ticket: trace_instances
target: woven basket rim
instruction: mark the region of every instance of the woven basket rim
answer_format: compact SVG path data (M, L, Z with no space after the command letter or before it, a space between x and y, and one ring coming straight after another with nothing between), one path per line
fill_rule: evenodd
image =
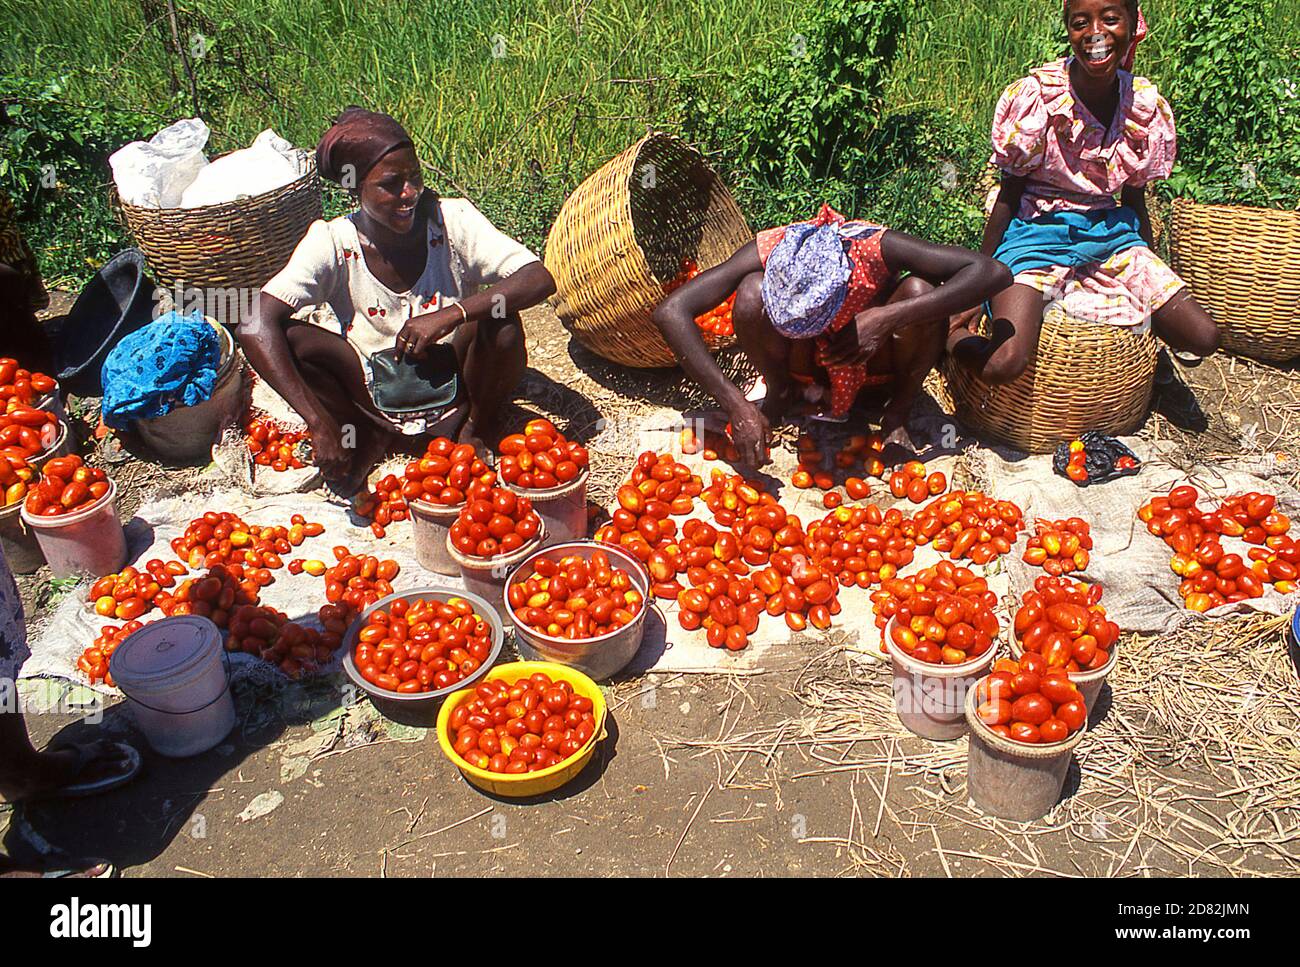
M242 199L191 208L163 208L148 206L136 206L122 200L113 185L113 193L124 213L129 213L133 217L175 220L191 218L198 219L236 216L242 212L256 210L273 203L283 197L311 187L318 179L314 154L298 147L297 152L303 171L297 178L277 188ZM217 160L233 152L226 152L212 160Z
M1172 201L1172 207L1189 207L1215 211L1228 214L1275 216L1289 220L1300 220L1300 209L1278 208L1237 204L1204 202L1185 196L1177 196Z

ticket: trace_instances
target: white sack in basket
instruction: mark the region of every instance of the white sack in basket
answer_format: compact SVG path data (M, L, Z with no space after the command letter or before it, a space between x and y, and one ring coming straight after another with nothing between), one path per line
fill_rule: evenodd
M185 190L179 204L183 209L224 203L273 191L294 181L299 176L293 146L268 128L260 134L249 148L234 151L208 164Z
M138 141L129 143L110 156L109 161L120 198L124 203L140 207L175 208L181 204L182 195L208 163L203 151L209 137L209 128L200 118L179 120L155 134L148 142Z

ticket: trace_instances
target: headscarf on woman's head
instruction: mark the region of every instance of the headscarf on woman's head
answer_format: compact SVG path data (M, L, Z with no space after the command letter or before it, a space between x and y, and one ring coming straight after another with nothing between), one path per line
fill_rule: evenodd
M1138 45L1147 37L1148 28L1139 4L1136 9L1136 23L1131 45L1121 64L1122 69L1132 72L1135 61L1135 56ZM1068 10L1070 0L1063 0L1063 10Z
M850 220L824 203L814 219L789 226L766 259L761 287L764 307L777 332L788 338L805 339L825 334L830 329L855 282L852 252L855 240L864 240L882 229L878 225Z
M389 115L370 111L357 106L350 106L339 114L333 125L323 134L316 148L316 163L321 176L340 184L350 168L356 182L348 187L357 188L364 177L382 157L399 148L413 144L412 140L401 124Z

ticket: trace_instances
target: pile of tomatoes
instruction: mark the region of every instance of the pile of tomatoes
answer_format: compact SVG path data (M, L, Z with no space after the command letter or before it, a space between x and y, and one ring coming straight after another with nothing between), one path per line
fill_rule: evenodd
M102 681L110 687L117 687L109 671L110 660L119 645L130 635L144 627L144 623L138 620L130 620L120 627L104 626L92 643L78 658L77 666L88 678L92 686Z
M228 637L225 646L228 651L250 654L278 667L290 680L298 680L306 673L311 673L328 664L341 641L341 636L333 632L324 632L289 621L286 614L268 606L244 605L236 608L230 616Z
M506 436L499 444L500 460L498 470L502 482L510 487L526 490L548 490L573 481L585 471L589 464L589 453L583 445L567 440L550 421L541 418L528 421L523 432Z
M582 751L593 738L597 726L592 700L575 693L568 681L553 681L545 673L539 672L509 684L501 679L478 683L473 699L455 707L448 724L448 737L457 755L473 767L503 774L525 774L558 765Z
M605 551L595 551L588 560L579 555L569 555L556 560L541 558L535 559L528 577L514 577L508 592L508 601L516 621L542 635L569 640L590 639L610 633L633 622L645 606L644 598L626 570L612 566Z
M1223 605L1262 596L1267 582L1284 594L1295 590L1300 570L1300 545L1289 535L1290 519L1275 511L1275 496L1253 492L1230 498L1213 511L1203 512L1196 506L1200 495L1193 486L1176 486L1166 497L1155 497L1140 509L1138 515L1153 535L1161 538L1175 552L1171 559L1171 570L1183 579L1178 590L1188 610L1204 612ZM1250 565L1239 554L1226 552L1222 542L1223 537L1235 537L1252 546L1247 553Z
M0 456L11 460L26 461L45 453L56 443L59 433L58 418L51 412L35 409L25 404L18 404L0 416Z
M719 530L706 522L691 519L683 526L680 558L689 587L678 592L678 622L685 631L704 629L709 646L740 650L748 645L748 636L756 632L761 615L783 616L790 631L803 631L809 623L821 631L830 627L832 616L840 612L836 576L812 563L802 549L803 531L787 531L788 523L774 531L771 551L764 551L768 565L753 573L742 555L753 546L751 533L744 546L733 532ZM758 509L754 526L770 531L776 513L785 514L778 506ZM799 544L777 543L793 541L797 533Z
M896 498L906 498L911 502L917 504L924 503L928 497L936 497L947 491L947 480L942 472L935 472L927 475L924 465L919 461L912 460L906 463L902 469L891 474L889 481L890 492Z
M953 491L932 501L919 511L913 520L913 526L904 530L919 544L931 544L936 551L948 554L953 561L967 559L978 565L983 565L1009 552L1023 526L1023 513L1013 502L993 499L980 492Z
M629 478L616 492L617 504L610 521L597 529L593 539L599 542L615 544L641 561L648 562L652 551L670 545L677 536L677 523L670 518L691 513L695 504L695 498L703 492L703 483L700 477L668 453L660 454L647 450L639 455Z
M877 624L882 634L882 651L891 645L924 663L956 665L971 661L987 653L998 636L1001 627L994 612L998 600L985 581L966 568L944 561L907 578L882 580L880 590L871 595Z
M702 332L721 337L731 336L734 332L732 314L735 297L733 292L723 303L699 316L694 321ZM682 261L680 270L674 278L664 285L664 295L668 294L700 274L700 269L693 259L687 258Z
M995 733L1007 739L1026 744L1055 743L1063 741L1080 730L1086 722L1087 710L1082 695L1063 669L1048 667L1041 655L1027 652L1020 661L1001 659L996 662L990 675L976 684L977 717Z
M6 357L0 359L0 406L6 412L10 412L19 405L31 405L49 396L57 387L57 383L52 377L40 372L33 372L21 367L16 359Z
M252 418L245 428L245 441L255 465L270 468L277 473L293 469L303 469L305 465L298 454L299 444L310 441L310 433L306 430L285 430L268 417L260 416Z
M897 576L899 570L912 563L916 542L904 535L900 528L903 522L902 512L894 508L885 513L875 504L864 507L840 507L820 521L809 525L805 541L807 552L814 563L835 575L841 586L866 588Z
M695 323L701 331L720 337L728 337L734 334L733 312L736 293L732 293L723 303L695 318Z
M322 573L325 580L325 596L329 605L343 605L349 618L380 599L393 593L391 582L400 572L400 565L394 560L381 560L372 555L355 555L344 545L333 547L334 566L325 568ZM314 566L307 573L318 570ZM314 565L322 562L308 562Z
M420 501L445 507L461 506L468 499L472 500L486 498L497 481L497 476L477 454L470 444L457 444L445 436L431 440L420 460L406 464L400 491L407 501Z
M1157 496L1137 511L1149 531L1175 550L1168 567L1183 580L1178 592L1187 610L1202 612L1241 600L1261 597L1270 581L1284 593L1295 589L1295 580L1300 559L1300 547L1288 534L1292 521L1274 509L1278 501L1270 494L1244 494L1224 501L1215 511L1203 512L1195 505L1200 495L1193 486L1178 486L1166 496ZM1229 554L1221 542L1224 537L1238 537L1253 547L1248 552L1249 564L1238 554Z
M40 482L29 488L25 501L25 510L32 516L49 517L65 515L95 504L107 495L110 485L104 470L86 466L79 455L52 458L45 463Z
M516 551L538 537L541 525L540 518L532 508L532 500L501 487L492 487L489 497L468 502L449 529L450 544L459 552L468 557L488 559Z
M1118 624L1108 619L1101 603L1102 587L1045 575L1036 579L1034 589L1022 594L1022 604L1014 618L1014 633L1025 651L1041 655L1049 668L1077 672L1094 670L1105 666L1121 631Z
M476 672L489 657L493 643L491 625L465 598L454 597L445 602L430 599L396 600L386 609L372 611L360 632L353 656L358 671L364 680L381 689L402 694L428 692L449 687Z
M283 557L307 538L320 535L325 529L319 522L309 522L300 514L292 515L290 526L262 526L246 523L236 513L209 511L200 517L192 519L184 533L170 542L173 552L192 569L227 564L239 564L252 569L250 576L262 586L272 583L270 571L283 567Z
M181 583L174 594L162 600L163 591L154 601L166 616L195 615L209 618L221 629L227 629L232 611L237 607L259 604L260 592L270 574L263 569L249 569L240 564L218 564L211 567L205 576L198 578L188 578Z
M1042 519L1036 520L1036 533L1028 539L1023 559L1026 563L1041 567L1051 576L1058 576L1086 570L1090 561L1090 553L1093 546L1088 523L1080 518L1075 517L1053 522Z
M164 591L176 586L176 579L186 574L188 569L179 562L165 562L155 558L146 564L143 571L129 565L120 572L102 577L93 583L86 599L93 604L96 615L125 621L137 618L152 610L156 603L161 606L170 603L172 596Z
M370 528L375 537L382 539L386 534L386 528L391 523L408 519L409 511L404 494L403 481L394 474L389 473L376 483L373 491L368 493L354 504L354 510L358 515L371 521Z

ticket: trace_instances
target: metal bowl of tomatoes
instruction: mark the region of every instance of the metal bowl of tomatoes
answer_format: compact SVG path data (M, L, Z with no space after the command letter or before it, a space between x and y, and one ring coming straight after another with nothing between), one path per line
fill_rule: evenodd
M495 666L477 686L464 688L449 696L440 709L436 727L439 746L450 761L458 767L468 782L486 792L503 797L524 798L550 793L576 778L591 761L600 742L606 737L607 708L601 688L591 679L577 670L550 662L521 661ZM580 721L567 747L546 732L546 726L531 728L526 720L537 698L548 702L552 691L557 687L565 692L565 716L575 713ZM501 705L508 717L505 728L490 726L464 737L474 719L468 713L478 699L489 700L490 692L483 687L500 682L510 689L532 689L533 697L519 696L520 709L514 709L515 698ZM497 744L485 743L494 753L485 752L483 737L491 732ZM457 743L465 741L463 754L457 751ZM536 761L537 755L545 755L545 762ZM561 714L548 709L544 714ZM546 743L558 747L553 752Z
M527 557L508 577L504 592L507 614L515 627L516 647L524 659L555 662L578 670L596 680L608 679L626 667L636 654L642 642L646 617L652 602L649 590L649 576L641 562L618 546L594 541L577 541L544 548ZM572 638L543 632L524 619L528 603L524 588L529 578L537 572L538 561L555 565L567 558L579 558L590 566L593 559L600 561L603 554L604 567L624 574L627 586L641 601L625 624L593 636ZM584 614L569 615L565 627L583 622L599 628L611 625L610 616L600 612L598 608L611 606L598 603Z
M504 626L500 615L495 608L480 596L456 589L428 587L395 593L377 601L362 612L349 627L344 640L343 668L349 679L369 695L376 708L395 721L424 725L432 724L440 704L448 694L477 683L487 674L500 655L504 639ZM461 655L461 668L449 669L446 665L455 649L469 650L470 641L460 642L455 634L434 626L441 616L435 616L429 627L417 630L406 627L404 642L393 642L391 633L383 638L367 635L372 641L363 641L363 631L375 625L372 616L381 611L390 616L396 601L407 611L418 602L428 601L448 604L460 600L487 624L489 643L484 658L470 653L471 663L467 664ZM374 653L390 643L409 649L412 641L422 644L421 652L412 654L398 662L392 662L395 651L384 665ZM455 680L438 685L440 672L451 673ZM431 647L436 650L426 657L421 653ZM395 688L391 679L383 678L384 673L397 679ZM412 661L417 665L412 671L407 664ZM415 681L416 687L402 685ZM382 673L375 673L382 663Z

